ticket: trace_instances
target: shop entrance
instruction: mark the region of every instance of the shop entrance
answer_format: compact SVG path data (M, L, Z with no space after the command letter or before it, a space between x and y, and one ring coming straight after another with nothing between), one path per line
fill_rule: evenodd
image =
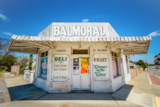
M72 83L71 90L90 90L90 71L91 73L90 68L89 61L89 57L88 55L80 56L76 56L78 55L72 57Z

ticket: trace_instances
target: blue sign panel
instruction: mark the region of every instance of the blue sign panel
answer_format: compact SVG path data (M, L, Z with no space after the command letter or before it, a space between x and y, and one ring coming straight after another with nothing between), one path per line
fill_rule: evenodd
M41 66L40 73L40 77L48 78L47 77L47 70L48 58L46 56L45 58L41 58L41 63L40 68Z

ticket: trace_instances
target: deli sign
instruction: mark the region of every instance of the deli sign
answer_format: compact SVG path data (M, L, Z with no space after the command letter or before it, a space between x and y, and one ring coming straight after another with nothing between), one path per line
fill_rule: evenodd
M67 61L67 57L54 57L54 61Z
M62 82L67 81L68 77L69 69L69 57L66 55L55 55L53 56L52 71L52 80L55 81L60 82L61 81Z

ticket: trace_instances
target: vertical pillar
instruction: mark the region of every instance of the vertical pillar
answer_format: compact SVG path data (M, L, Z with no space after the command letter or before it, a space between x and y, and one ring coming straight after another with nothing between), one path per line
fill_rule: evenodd
M92 81L93 77L93 73L92 64L92 60L93 56L92 58L93 53L93 49L91 45L90 48L90 58L89 59L90 63L89 61L90 67L90 84L91 92L93 90L92 85L93 87L92 83L93 79Z
M112 52L110 47L109 49L108 49L110 54L109 55L109 60L108 58L109 64L109 72L111 85L111 91L114 92L114 82L113 71L112 58Z
M124 64L124 60L123 49L121 49L121 71L122 79L122 83L126 82L125 81L125 72L124 67L125 69Z
M121 53L122 63L122 67L121 65L123 74L122 78L123 76L122 81L124 83L126 83L127 71L127 67L125 57L125 55L123 55L123 49L121 49Z
M46 89L49 93L51 79L52 75L52 50L51 48L48 52L48 61L47 72L47 76L46 85Z
M38 77L38 73L39 61L39 54L37 54L36 57L36 66L34 78L37 78Z

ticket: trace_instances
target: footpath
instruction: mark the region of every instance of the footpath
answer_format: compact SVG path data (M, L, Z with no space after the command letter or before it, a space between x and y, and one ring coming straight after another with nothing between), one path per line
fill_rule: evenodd
M43 96L37 100L30 99L28 100L20 100L8 102L0 104L0 107L36 107L34 106L43 107L91 107L160 107L159 102L160 104L160 99L159 101L160 95L160 85L156 85L152 84L150 77L150 73L146 72L144 72L140 74L140 75L133 79L124 86L112 94L95 94L89 93L81 94L83 93L77 94L78 93L60 94L47 94ZM5 77L5 80L8 88L11 88L17 85L17 86L27 84L28 82L23 80L22 78L13 78ZM21 92L21 96L25 96L25 93L27 93L27 89L26 88L26 92L22 93ZM152 78L154 77L152 76L151 76Z
M2 78L0 78L0 104L4 103L11 102L10 94L8 90L9 87L12 87L25 84L29 84L30 83L26 81L19 77L15 76L13 75L15 74L11 74L8 72L4 72L4 77Z
M142 105L146 107L160 107L159 102L160 104L160 99L159 101L160 95L160 85L156 85L152 84L150 78L149 79L149 74L148 72L144 72L142 73L135 78L131 80L131 81L127 83L127 85L132 86L133 86L131 90L131 88L125 88L125 86L120 89L113 94L112 95L117 98L128 101L138 104ZM127 94L128 93L130 94Z
M3 103L10 102L11 101L9 93L6 85L5 80L4 78L0 78L0 104Z

